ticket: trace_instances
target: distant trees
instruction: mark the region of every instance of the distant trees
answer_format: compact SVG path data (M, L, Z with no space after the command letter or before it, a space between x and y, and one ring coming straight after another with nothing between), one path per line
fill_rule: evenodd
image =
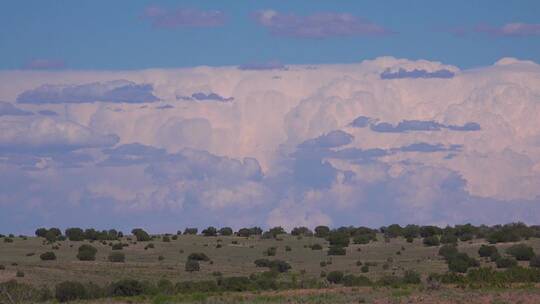
M296 227L292 229L291 234L291 235L298 236L302 235L305 236L312 236L313 234L313 232L308 228L303 226L301 227Z
M69 228L65 230L65 234L67 238L71 241L81 241L85 239L85 235L83 230L80 228Z
M252 227L250 228L242 228L237 232L237 236L242 237L248 237L254 235L261 235L263 231L262 230L260 227Z
M330 232L330 228L327 226L317 226L314 230L315 232L315 236L321 238L326 238Z
M233 232L232 228L228 227L224 227L220 229L219 229L218 233L223 236L230 236L234 233Z
M211 236L217 236L217 229L215 227L211 226L202 231L202 233L203 235L208 237Z
M198 229L196 228L185 228L184 233L184 235L196 235L198 231Z

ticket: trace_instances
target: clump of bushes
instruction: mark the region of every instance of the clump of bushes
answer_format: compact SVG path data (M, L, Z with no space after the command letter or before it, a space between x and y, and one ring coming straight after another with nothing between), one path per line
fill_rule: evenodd
M448 267L451 272L466 273L469 268L471 267L475 267L479 266L479 263L475 259L470 257L465 253L457 253L449 258L448 261Z
M344 276L343 272L339 271L332 271L327 274L326 278L328 281L329 282L334 284L338 284L342 282Z
M54 252L45 252L40 255L40 259L44 261L56 260L56 256Z
M163 236L162 241L165 242L170 242L171 241L169 236Z
M481 246L478 251L479 256L482 257L490 257L496 253L498 253L496 246L485 245L481 245Z
M96 248L90 245L86 244L82 245L78 248L77 260L78 259L82 261L94 261L96 256L97 250Z
M109 287L109 292L110 296L122 297L135 296L143 294L144 290L145 290L144 285L140 282L136 280L132 279L126 279L112 283Z
M518 244L510 247L506 249L506 253L514 257L516 260L521 261L527 261L536 255L535 254L533 248L524 244Z
M429 246L438 246L440 245L440 241L438 236L434 235L430 236L424 237L423 242L424 245Z
M124 245L121 243L116 243L112 245L111 248L113 250L123 250Z
M497 268L508 268L517 266L517 262L515 259L506 257L502 258L502 257L496 260L496 264Z
M338 246L330 246L328 250L327 255L346 255L346 249L344 247Z
M311 245L311 249L314 250L322 250L323 248L320 244L316 243L316 244Z
M121 263L125 262L125 254L121 252L113 252L109 254L108 259L111 262L117 263Z
M152 243L147 244L144 248L144 250L153 249L155 248L155 245Z
M538 255L534 256L534 257L530 259L529 264L530 267L540 268L540 255Z

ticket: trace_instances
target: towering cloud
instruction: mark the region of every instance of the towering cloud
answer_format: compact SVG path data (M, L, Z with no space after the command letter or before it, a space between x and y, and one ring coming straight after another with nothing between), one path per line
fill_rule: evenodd
M236 227L264 223L283 226L327 224L377 225L410 222L443 224L469 221L490 223L515 220L540 221L540 119L540 65L507 57L490 66L461 71L455 67L436 62L381 57L356 64L249 68L229 67L111 72L0 72L0 100L9 101L0 104L0 204L17 217L0 216L0 225L25 227L29 216L42 222L80 206L90 217L108 209L107 216L130 223L125 214L143 216L149 227L164 227L163 218L188 225L225 224ZM281 16L266 12L260 19L270 27L290 21L293 26L275 28L277 34L286 30L295 33L315 21ZM344 18L340 24L360 21ZM48 208L51 203L65 208Z

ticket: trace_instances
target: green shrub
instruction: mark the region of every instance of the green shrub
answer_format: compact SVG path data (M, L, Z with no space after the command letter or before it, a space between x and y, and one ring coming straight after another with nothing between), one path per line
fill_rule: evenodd
M496 264L497 268L508 268L512 267L517 266L517 262L515 259L506 257L504 258L498 258L500 259L496 260Z
M165 259L164 256L160 255L159 257L158 255L158 261L163 261Z
M325 226L318 226L314 229L315 233L315 236L321 238L326 238L330 232L330 231L329 227Z
M440 243L445 244L454 244L458 242L458 237L453 234L443 234L440 239Z
M286 247L285 245L285 251L289 252L293 250L292 249L291 247L287 245Z
M311 249L314 250L322 250L323 248L320 244L316 243L316 244L311 245Z
M518 244L510 247L506 249L506 253L512 256L518 260L519 261L527 261L536 255L535 254L533 248L524 244Z
M13 243L13 239L11 238L4 238L4 243Z
M80 241L84 240L85 234L84 236L84 231L80 228L69 228L65 230L65 234L70 241Z
M96 252L97 254L97 249L94 247L90 245L86 244L79 246L78 251L77 258L82 261L91 261L95 260Z
M87 296L86 290L83 284L79 282L69 281L65 281L56 285L55 290L55 298L60 302L67 302L81 299L85 299Z
M169 236L163 236L162 241L165 242L170 242L171 241Z
M377 285L384 286L392 286L396 287L400 285L401 281L402 280L398 277L393 275L385 275L377 280Z
M498 253L496 246L485 245L481 245L481 246L478 251L479 256L482 257L491 257L494 253Z
M344 247L338 246L331 246L328 251L327 254L328 255L346 255L346 249Z
M350 274L343 276L342 282L344 286L352 287L353 286L370 286L372 283L370 279L362 275L357 276Z
M464 242L469 241L471 241L474 237L475 236L471 233L465 233L463 234L459 237L460 241Z
M196 228L185 228L184 233L184 235L196 235L198 231L198 229Z
M113 252L109 254L108 259L110 262L121 263L125 262L125 254L121 252Z
M208 261L210 260L208 256L204 253L200 252L195 252L197 253L192 253L188 256L188 260L201 261Z
M116 243L112 245L111 248L113 250L123 250L124 245L121 243Z
M438 253L439 255L444 257L447 261L449 259L453 256L459 253L456 245L452 244L447 244L442 246L441 246Z
M198 271L200 270L200 266L198 261L196 260L188 259L185 264L185 271L190 272Z
M440 244L439 238L435 235L432 236L424 237L423 242L424 245L429 246L439 246Z
M333 231L328 235L327 239L331 247L333 246L338 247L348 247L350 241L350 237L348 233L340 231Z
M56 260L56 256L54 252L45 252L40 255L40 259L44 261Z
M457 254L451 257L448 261L448 267L451 272L467 273L468 268L477 266L478 262L464 253L457 253Z
M246 277L226 277L221 279L220 284L221 288L226 291L235 291L237 292L251 290L253 287L252 281L250 278Z
M140 282L136 280L132 279L125 279L113 283L109 286L109 290L110 296L119 297L126 297L135 296L143 294L144 290L145 290L144 285Z
M23 271L19 270L16 272L16 277L24 277L25 275L25 273Z
M343 272L339 271L332 271L327 274L326 279L331 283L338 284L342 282L344 276Z
M356 244L368 244L372 239L372 237L366 234L361 234L363 235L358 235L353 238L353 243Z
M499 252L497 251L498 252L493 252L490 256L490 261L492 262L496 262L499 258L500 260L501 256Z
M0 264L0 270L5 270L6 269L5 265Z
M361 267L361 272L364 273L370 272L369 271L369 265L365 264Z
M155 245L152 243L147 244L144 248L144 250L153 249L155 248Z
M359 260L357 261L356 262L356 266L361 266L364 264Z
M415 242L414 241L414 237L410 237L410 236L406 238L406 242L411 243Z

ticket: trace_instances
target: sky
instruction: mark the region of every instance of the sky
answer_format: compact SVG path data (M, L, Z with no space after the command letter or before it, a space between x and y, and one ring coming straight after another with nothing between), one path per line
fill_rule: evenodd
M128 231L137 226L153 232L172 232L187 227L230 226L236 229L248 226L274 227L363 225L373 227L391 224L496 224L519 221L537 225L540 220L540 5L537 1L455 1L446 3L427 1L132 1L20 1L1 4L0 19L0 233L31 233L40 226L115 228Z

